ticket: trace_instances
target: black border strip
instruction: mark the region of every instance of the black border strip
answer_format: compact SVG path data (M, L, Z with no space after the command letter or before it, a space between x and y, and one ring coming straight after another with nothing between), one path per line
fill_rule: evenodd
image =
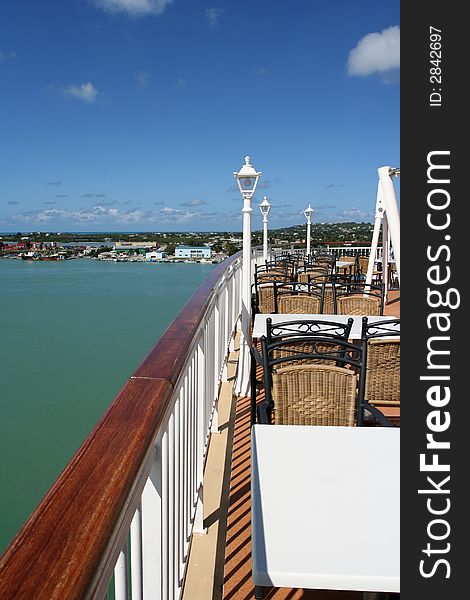
M466 267L466 243L470 238L468 201L464 183L468 171L464 139L468 134L466 91L468 77L464 57L468 28L458 3L430 1L420 4L408 2L401 5L401 241L401 257L402 377L401 459L402 479L401 502L401 563L403 598L458 598L467 596L464 525L468 522L468 503L465 498L467 442L470 436L466 418L470 401L465 376L470 366L463 348L467 334L464 322ZM427 448L430 433L433 440L450 444L449 448ZM433 460L440 464L434 471L429 470ZM431 163L448 169L429 167ZM425 457L420 469L420 457L423 453ZM435 378L448 376L448 380Z

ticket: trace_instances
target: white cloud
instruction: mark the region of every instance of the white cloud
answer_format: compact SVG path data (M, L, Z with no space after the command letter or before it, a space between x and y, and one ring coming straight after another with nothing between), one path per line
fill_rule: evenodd
M134 208L123 210L114 206L110 203L102 202L91 207L71 208L65 208L54 206L50 206L44 209L27 211L14 215L7 220L12 223L24 223L34 226L49 224L65 225L99 224L110 226L114 225L137 224L141 225L150 224L184 224L198 217L197 213L193 211L176 209L171 207L165 207L159 210L143 210L139 208Z
M145 87L150 83L151 77L147 72L143 71L140 71L136 76L137 83L142 87Z
M194 199L194 200L183 202L182 201L181 205L187 207L192 207L201 206L206 204L208 203L203 200L199 199Z
M178 77L176 81L174 87L177 90L185 90L187 87L187 83L185 79L181 77Z
M94 4L106 12L115 13L124 12L131 16L159 15L163 13L169 4L170 5L174 0L94 0Z
M253 73L259 77L266 77L269 73L268 69L264 67L255 67L253 71L255 72Z
M75 98L89 104L94 102L96 98L99 93L97 89L90 83L92 82L88 82L80 85L71 85L63 89L64 94Z
M7 52L0 50L0 64L6 62L10 60L16 60L18 57L16 53L14 52L9 51Z
M348 58L348 74L356 76L366 76L375 73L383 74L400 68L400 30L399 26L392 26L385 29L381 32L370 33L361 38L357 44L350 52Z
M209 8L205 10L205 17L208 23L211 27L217 27L219 24L220 19L223 15L226 12L222 9L218 8Z
M83 223L102 223L106 222L121 223L133 223L138 222L142 219L144 215L143 211L136 210L128 211L119 211L118 209L97 205L90 208L67 209L65 208L47 208L43 210L28 211L13 217L19 222L34 224L41 224L54 222L78 224Z
M344 210L336 214L339 221L349 221L358 222L362 221L366 222L370 221L373 217L374 213L373 211L366 211L353 207L352 208Z

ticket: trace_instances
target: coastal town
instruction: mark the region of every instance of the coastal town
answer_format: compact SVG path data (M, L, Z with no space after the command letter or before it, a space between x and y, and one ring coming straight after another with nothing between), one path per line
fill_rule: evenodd
M37 261L53 261L83 258L119 262L179 262L218 263L242 248L242 234L238 232L168 232L146 233L85 233L18 232L0 234L0 258L7 258ZM370 244L373 228L371 223L320 223L312 226L312 236L314 243L319 246L352 245ZM287 250L301 248L305 245L306 231L304 224L270 231L269 240L271 245ZM262 231L254 231L252 235L252 245L262 245Z

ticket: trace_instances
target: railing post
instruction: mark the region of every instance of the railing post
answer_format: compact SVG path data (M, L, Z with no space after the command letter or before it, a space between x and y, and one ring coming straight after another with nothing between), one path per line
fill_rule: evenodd
M130 533L131 547L131 588L132 600L142 600L142 530L141 507L140 504L136 511L133 519L131 523Z
M163 598L163 574L166 570L163 548L163 536L168 527L163 523L164 507L162 496L163 491L162 468L163 464L162 439L157 444L152 463L150 473L143 491L141 504L142 508L142 570L143 578L142 585L144 598Z
M195 516L192 530L196 533L207 533L207 529L204 528L203 521L203 483L204 459L206 440L206 422L205 418L206 410L205 404L206 400L206 384L204 336L204 328L199 337L197 348L197 403L196 407L197 413L197 437L196 480L198 485Z
M218 413L217 398L219 378L220 368L219 357L220 359L219 351L220 343L220 329L221 329L219 305L219 292L217 292L214 307L214 324L215 332L213 342L213 356L212 373L211 373L213 384L213 395L212 400L214 407L212 416L211 433L219 433L219 426Z
M127 541L120 553L114 570L115 596L115 600L127 600L128 579L127 576Z
M174 445L173 450L173 533L173 554L172 558L173 564L173 573L174 597L178 599L180 556L180 521L181 517L180 512L180 466L179 462L180 458L179 446L180 442L180 408L184 391L184 381L176 399L173 417L173 441Z
M232 280L232 286L231 290L232 298L232 325L233 331L230 345L229 349L230 353L235 351L235 333L236 323L238 322L240 301L239 297L240 283L240 265L239 261L234 269L234 274Z

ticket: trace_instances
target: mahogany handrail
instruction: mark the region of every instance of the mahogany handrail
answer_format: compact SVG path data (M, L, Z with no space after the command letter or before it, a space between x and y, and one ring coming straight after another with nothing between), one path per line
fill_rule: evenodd
M238 253L218 264L172 322L136 371L125 384L107 410L24 525L0 559L0 599L5 600L39 600L100 598L104 596L119 553L125 542L131 521L138 506L145 483L156 437L198 326L204 317L222 274L242 255Z

